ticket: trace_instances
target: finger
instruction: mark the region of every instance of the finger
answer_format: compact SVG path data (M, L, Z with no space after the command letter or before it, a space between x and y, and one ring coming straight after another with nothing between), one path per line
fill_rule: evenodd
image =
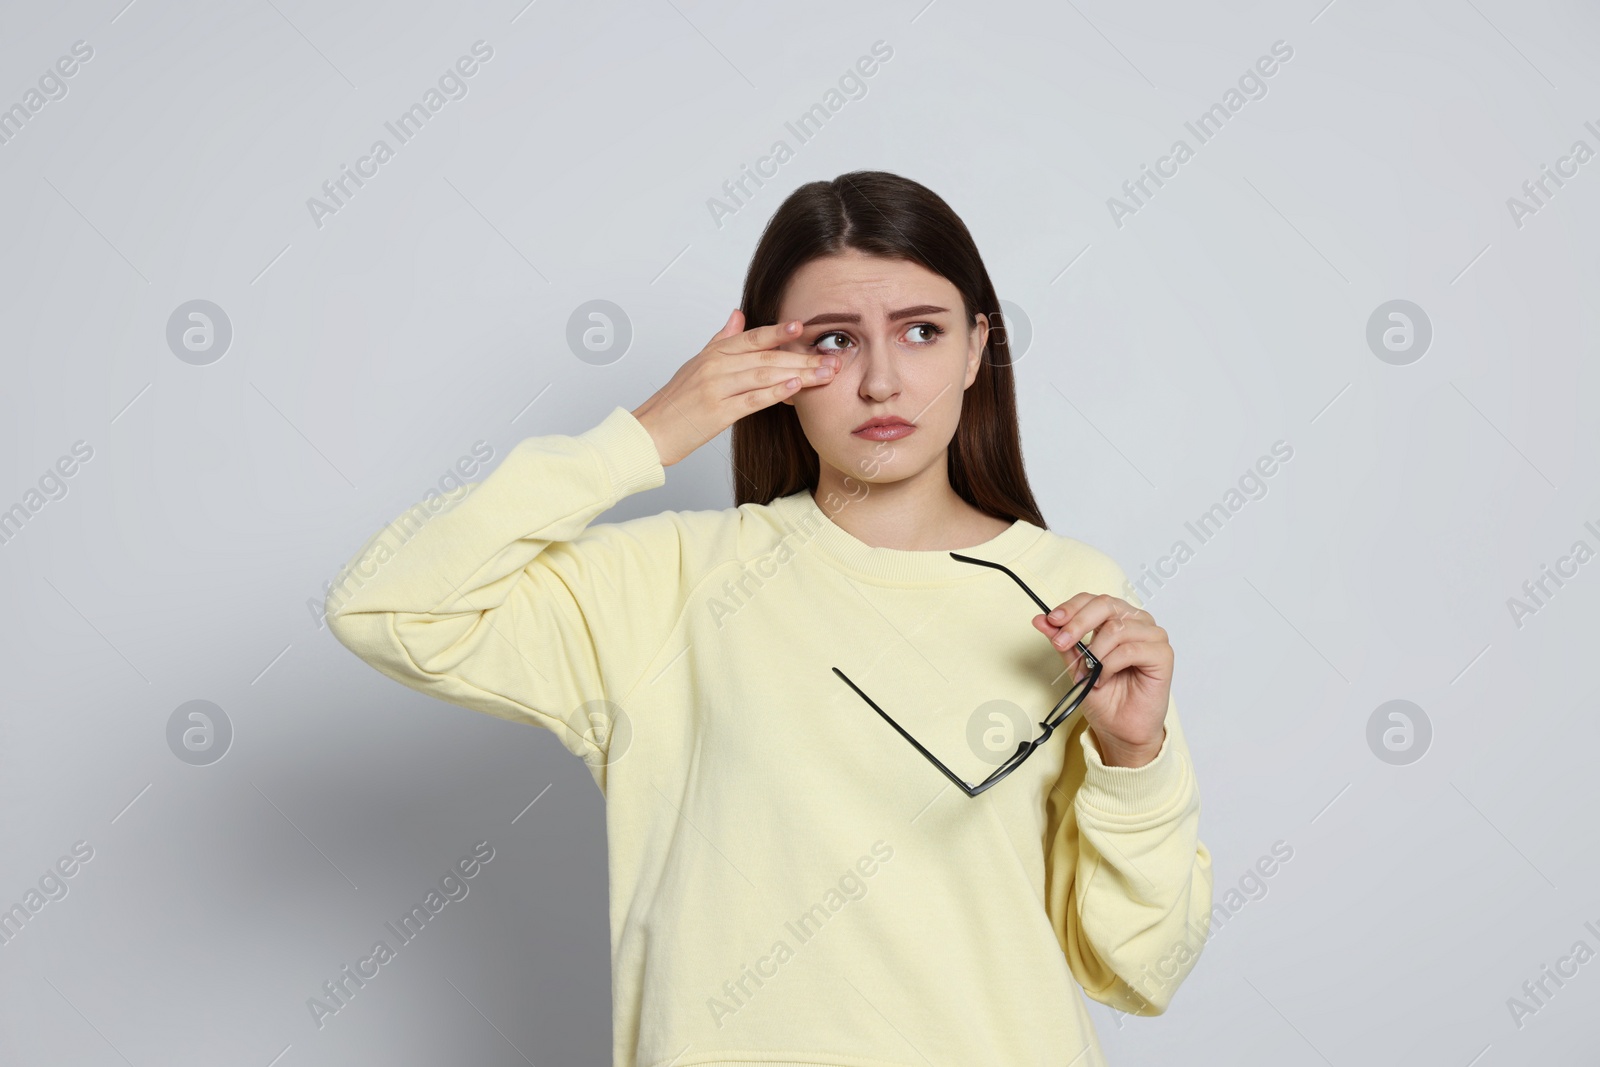
M1052 644L1060 651L1065 653L1073 649L1081 638L1072 639L1068 637L1068 631L1063 627L1057 626L1049 622L1046 615L1041 614L1034 616L1032 621L1034 626L1052 640ZM1058 636L1063 638L1059 641L1056 640Z
M796 393L804 383L801 377L789 376L772 385L735 394L728 398L728 402L739 401L746 410L753 411L764 409Z
M1080 592L1053 611L1051 615L1064 614L1065 620L1058 625L1052 624L1049 617L1045 617L1045 626L1050 627L1052 642L1058 649L1065 651L1078 642L1086 640L1091 632L1095 632L1111 614L1107 605L1099 603L1100 595Z
M1049 623L1058 627L1065 626L1078 611L1092 600L1095 594L1084 592L1075 595L1057 606L1049 612L1046 618Z
M1113 602L1122 606L1123 613L1131 617L1138 616L1150 617L1144 610L1120 598L1111 597L1107 594L1097 594L1085 592L1078 594L1059 605L1049 613L1048 620L1059 626L1078 609L1100 596L1107 596Z
M1061 674L1056 676L1057 681L1063 676L1070 677L1075 684L1086 675L1088 668L1079 643L1075 643L1066 650L1058 650L1063 659L1064 669Z
M1063 646L1061 642L1069 639L1063 633L1052 637L1052 644L1062 656L1065 663L1076 672L1084 660L1084 648L1093 657L1102 662L1117 648L1124 644L1137 643L1166 644L1166 633L1158 628L1133 624L1124 624L1112 619L1093 631L1095 637L1086 644L1082 637Z
M718 350L730 354L758 351L777 348L781 344L793 342L801 335L802 328L798 320L788 320L780 323L748 329L733 335L717 343Z
M821 385L832 381L836 373L834 368L821 362L821 357L790 354L793 359L763 364L729 374L723 379L728 396L734 396L785 382L791 378L798 377L802 387Z
M1122 642L1100 659L1103 667L1096 684L1098 688L1120 671L1133 667L1158 670L1171 664L1170 646L1164 643L1146 642Z
M722 400L722 405L731 408L738 408L738 413L733 414L733 418L744 418L744 414L769 408L784 398L797 394L806 381L795 374L783 374L779 371L778 380L769 386L764 386L759 389L749 389L729 395Z
M740 332L743 324L743 314L741 310L736 308L731 312L729 317L723 326L712 338L712 342L730 337Z
M1070 641L1078 640L1091 631L1097 632L1106 621L1116 619L1125 622L1135 617L1139 610L1121 599L1105 594L1080 593L1058 607L1051 614L1064 613L1065 621L1058 623Z
M1102 662L1118 648L1125 645L1142 643L1166 644L1166 633L1152 623L1129 619L1114 615L1095 628L1093 640L1089 644L1089 652Z
M1053 647L1062 657L1069 670L1074 670L1083 660L1083 652L1086 648L1081 639L1071 639L1064 630L1049 623L1044 615L1035 615L1032 624L1049 638Z

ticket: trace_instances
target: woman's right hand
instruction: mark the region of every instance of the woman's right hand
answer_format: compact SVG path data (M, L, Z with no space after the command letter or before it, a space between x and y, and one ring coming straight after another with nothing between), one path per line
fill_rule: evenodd
M736 308L723 327L698 354L685 363L667 384L631 413L653 437L663 466L672 466L744 416L785 399L803 387L830 382L840 364L839 355L792 352L778 346L794 342L802 332L798 320L743 331L744 314Z

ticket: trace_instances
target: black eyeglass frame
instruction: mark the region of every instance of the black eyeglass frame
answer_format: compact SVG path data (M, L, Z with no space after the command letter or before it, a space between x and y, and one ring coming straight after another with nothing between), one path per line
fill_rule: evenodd
M830 668L853 689L888 723L920 752L969 798L975 798L1003 779L1050 738L1057 727L1080 706L1101 675L1102 664L1079 639L1075 644L1089 670L1082 682L1074 682L1039 725L1043 731L1041 735L1029 741L1020 742L1016 751L977 786L967 782L952 771L902 727L837 667ZM952 558L959 561L989 567L1005 573L1037 604L1041 612L1047 615L1053 609L1034 593L1020 577L1002 564L950 552ZM1064 710L1061 709L1076 690L1078 694Z

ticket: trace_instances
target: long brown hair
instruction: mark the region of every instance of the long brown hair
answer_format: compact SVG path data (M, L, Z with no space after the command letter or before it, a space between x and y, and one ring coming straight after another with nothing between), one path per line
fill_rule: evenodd
M861 170L801 185L781 204L764 229L747 271L741 304L747 330L775 323L784 290L793 274L809 261L853 249L871 255L912 261L949 280L961 294L968 330L979 312L987 314L990 327L979 370L972 385L965 390L958 426L948 451L948 476L952 489L969 504L993 517L1045 526L1027 480L1020 446L1012 362L996 292L968 229L942 198L921 184L889 172ZM735 421L732 431L735 504L769 504L773 499L818 486L819 462L791 405L778 402Z

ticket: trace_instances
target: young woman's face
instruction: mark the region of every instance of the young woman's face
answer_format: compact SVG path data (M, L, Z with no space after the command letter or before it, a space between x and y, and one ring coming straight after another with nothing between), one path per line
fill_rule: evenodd
M842 362L832 381L803 389L781 402L794 406L802 429L823 465L860 480L875 483L895 482L919 473L943 459L958 424L965 390L976 378L988 332L987 316L979 314L973 323L965 321L960 293L951 282L916 263L851 251L810 261L792 276L779 308L778 323L798 319L804 324L797 339L780 346L794 352L839 354ZM860 427L876 417L900 417L916 429L875 434Z

